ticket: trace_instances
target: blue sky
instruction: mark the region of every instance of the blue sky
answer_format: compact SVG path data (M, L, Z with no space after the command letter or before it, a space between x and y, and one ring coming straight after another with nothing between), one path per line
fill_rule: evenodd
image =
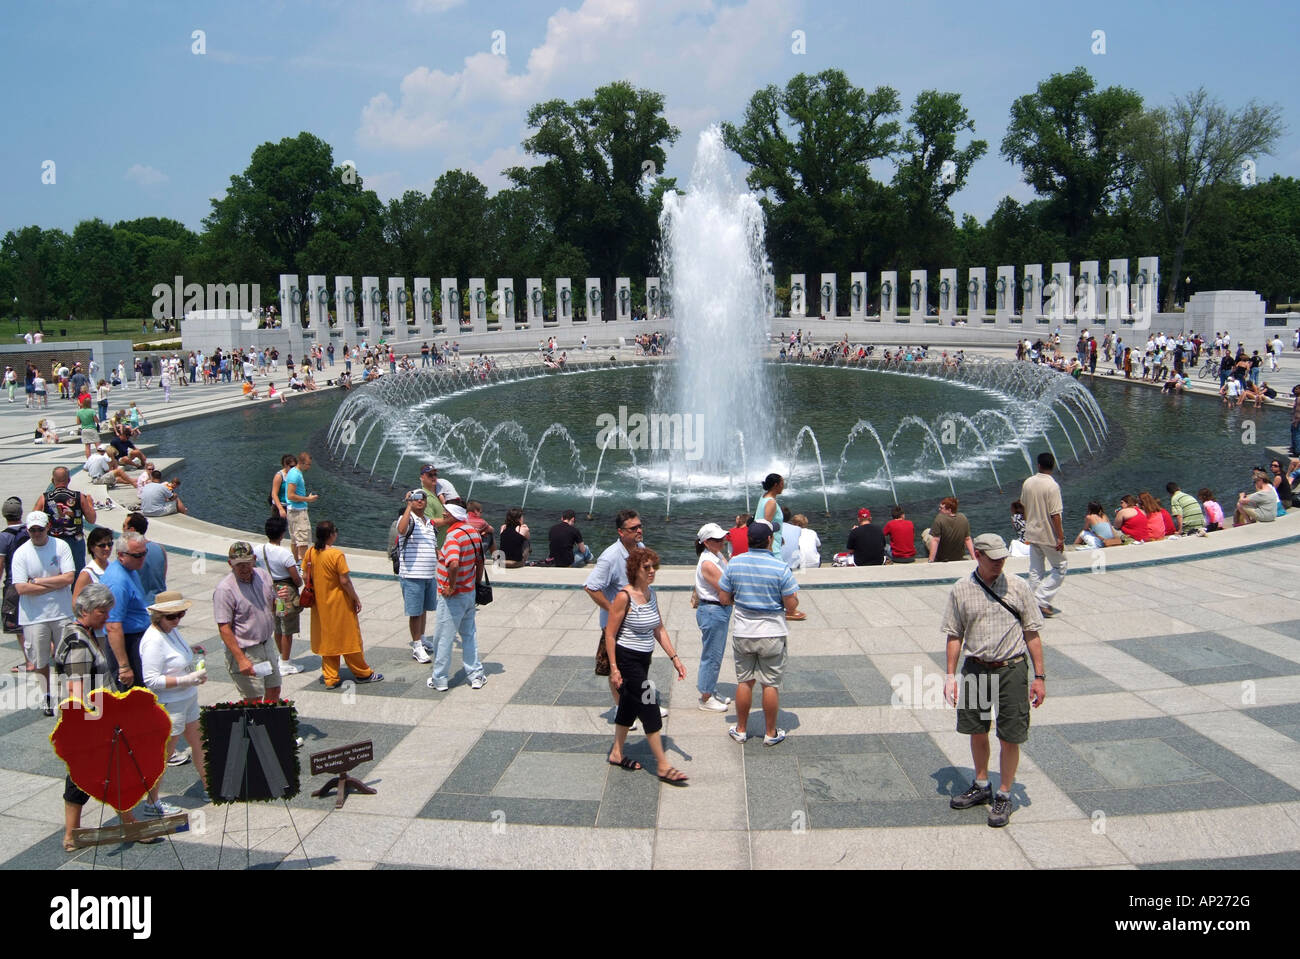
M528 106L554 97L572 100L618 78L665 94L669 119L683 131L665 172L687 183L698 132L716 120L737 121L756 88L830 67L842 68L860 87L894 86L907 108L921 89L958 90L990 149L952 206L985 219L1005 194L1027 201L1033 194L998 152L1012 101L1051 74L1085 66L1100 84L1133 87L1153 106L1202 85L1233 109L1253 98L1282 106L1289 130L1272 157L1259 157L1258 176L1300 175L1300 84L1290 47L1300 22L1295 1L1146 3L939 2L873 3L808 0L587 0L511 3L494 0L290 0L222 3L146 0L8 2L0 32L0 61L7 107L0 143L0 233L31 223L70 230L84 218L173 217L195 229L258 144L310 130L333 146L336 162L354 160L365 183L386 200L410 188L427 192L441 172L458 167L472 171L495 191L505 167L526 161L521 149ZM54 184L41 183L44 161L54 161ZM793 53L795 30L803 31L806 53ZM1105 54L1093 53L1097 29L1105 32ZM206 52L194 53L200 29Z

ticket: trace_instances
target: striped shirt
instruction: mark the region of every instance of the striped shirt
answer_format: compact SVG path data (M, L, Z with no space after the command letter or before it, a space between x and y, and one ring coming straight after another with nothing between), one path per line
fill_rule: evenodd
M719 583L719 590L732 594L734 604L733 623L733 636L739 638L762 638L784 636L788 633L784 611L784 597L797 593L799 588L790 569L778 556L764 550L750 550L740 556L732 559L723 571Z
M455 595L474 591L477 574L477 558L482 545L479 535L468 525L457 522L449 528L437 563L437 582L439 591L445 593L450 584ZM453 558L458 564L453 572L447 565Z
M426 518L423 522L412 511L406 535L398 531L397 540L400 561L399 574L402 578L426 580L436 578L439 558L436 527Z
M649 589L649 602L640 605L634 601L629 593L624 592L630 602L618 635L617 644L631 650L644 653L653 651L655 644L655 631L661 624L661 618L653 589Z

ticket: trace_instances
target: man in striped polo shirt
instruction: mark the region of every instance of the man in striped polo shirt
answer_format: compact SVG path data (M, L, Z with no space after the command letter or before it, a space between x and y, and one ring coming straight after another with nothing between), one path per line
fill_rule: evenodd
M437 578L438 556L437 530L427 515L428 495L423 488L407 492L404 512L397 522L397 543L399 566L399 580L402 592L405 612L409 620L412 657L419 663L431 662L432 638L425 636L428 612L436 612L438 589Z
M750 523L747 531L748 551L732 559L721 575L718 588L719 602L724 606L733 606L733 644L737 681L736 705L737 723L727 731L733 740L743 744L748 738L747 725L755 680L763 686L762 705L765 721L764 746L775 746L786 738L786 731L777 727L780 682L787 658L787 618L797 612L799 588L788 566L771 552L773 529L767 522Z
M453 642L458 632L461 638L463 665L472 689L481 689L486 679L477 651L475 613L476 583L482 576L484 562L480 536L467 522L468 516L464 507L448 503L445 508L452 520L438 558L437 581L441 601L438 605L434 635L435 648L432 674L426 685L441 692L449 688L448 676Z

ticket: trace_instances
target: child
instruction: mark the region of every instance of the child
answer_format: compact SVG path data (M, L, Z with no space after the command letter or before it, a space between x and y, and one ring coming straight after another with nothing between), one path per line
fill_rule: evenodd
M1198 498L1201 502L1206 521L1206 527L1207 533L1223 529L1224 514L1220 505L1214 500L1212 491L1208 488L1201 488L1198 492Z

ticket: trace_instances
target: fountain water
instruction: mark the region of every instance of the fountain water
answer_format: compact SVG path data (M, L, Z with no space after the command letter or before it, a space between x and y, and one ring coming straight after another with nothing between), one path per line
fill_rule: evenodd
M948 480L952 497L956 497L955 488L950 471L940 443L930 426L918 416L908 415L903 418L891 439L886 450L892 450L899 435L909 426L918 426L924 431L938 454L943 468L943 472Z
M521 502L521 508L526 507L527 497L538 456L548 437L554 434L559 434L568 442L571 454L571 464L580 478L585 472L585 467L583 467L580 452L572 437L564 426L554 422L543 433L539 439L531 460L523 498Z
M803 438L806 435L811 439L816 456L821 482L821 488L826 516L830 515L825 476L819 446L815 435L810 426L805 425L800 430L797 436L793 451L791 455L790 464L787 475L792 477Z
M880 450L884 467L889 483L892 496L895 504L899 502L893 477L885 447L877 431L869 421L859 420L852 428L841 453L840 464L836 472L834 481L836 486L840 486L840 475L847 462L847 453L850 446L861 432L869 432L876 442Z

